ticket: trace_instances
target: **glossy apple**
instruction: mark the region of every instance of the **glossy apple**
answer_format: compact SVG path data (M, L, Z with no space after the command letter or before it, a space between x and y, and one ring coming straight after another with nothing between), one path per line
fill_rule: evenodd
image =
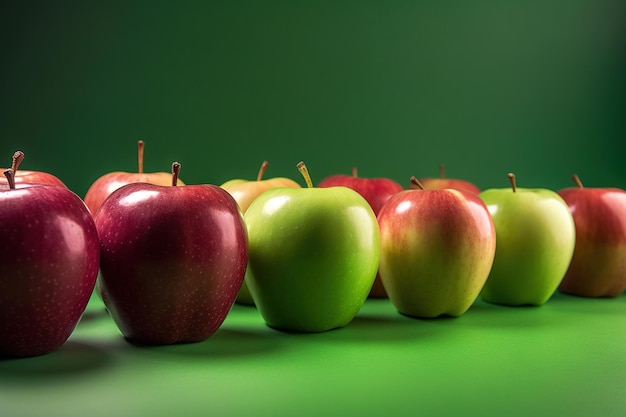
M84 199L85 203L89 208L94 216L102 203L112 192L124 185L132 183L141 182L149 183L157 185L167 185L171 184L171 173L165 172L155 172L145 173L143 169L144 142L141 139L138 143L138 173L118 171L108 173L103 175L94 181L88 189ZM184 185L183 181L179 179L177 185Z
M481 192L479 196L486 204L492 216L496 231L497 244L495 257L491 272L481 293L481 298L488 302L506 305L542 305L551 297L558 287L571 261L575 243L575 228L572 216L567 205L556 192L544 188L533 189L517 188L514 174L509 174L512 188L490 189Z
M39 355L51 352L63 345L73 331L85 309L94 287L99 266L99 241L94 221L82 200L69 189L55 185L31 184L15 184L12 168L5 171L9 184L0 185L0 310L0 356L22 357Z
M267 191L255 199L245 214L249 237L249 263L248 286L260 313L268 326L281 330L303 332L320 332L342 327L350 323L366 300L376 275L380 254L380 238L377 220L367 201L355 191L346 187L314 188L304 164L300 163L298 167L305 178L308 188L277 188Z
M440 164L439 168L440 174L439 178L433 177L420 178L419 181L425 189L431 190L444 189L454 189L466 191L478 194L482 191L474 184L466 180L451 178L446 178L444 165ZM409 187L410 188L416 187L412 183Z
M577 175L573 176L576 186L557 191L568 205L573 216L576 229L576 242L572 261L559 287L561 292L586 297L615 297L623 293L626 288L626 193L623 189L605 187L599 188L585 188Z
M267 161L263 161L260 168L255 181L251 181L242 179L235 179L227 181L220 186L230 193L237 202L243 213L245 213L253 200L266 191L273 188L285 187L294 188L301 188L299 184L290 178L282 177L263 179L264 174L269 164ZM247 279L245 279L236 299L236 303L244 305L255 305L247 285Z
M180 164L174 163L170 187L144 183L128 184L113 192L96 214L95 221L101 240L101 273L99 292L112 317L126 339L134 343L156 345L202 341L209 337L220 327L232 305L243 280L247 262L246 230L242 215L234 199L222 188L212 185L176 186Z
M426 190L413 176L410 181L418 188L403 191L390 198L378 214L381 239L380 275L391 301L401 314L428 319L440 316L460 316L468 310L477 298L487 278L493 262L496 245L495 229L489 211L477 194L465 191L449 189L437 190Z
M376 216L384 204L391 197L404 189L400 184L393 180L384 177L376 178L369 178L359 177L356 168L353 168L351 176L338 174L327 177L318 183L317 187L324 188L338 186L344 186L352 189L358 192L370 205ZM385 298L387 294L378 273L368 297L377 298Z
M25 156L23 152L18 150L14 154L12 158L12 164L10 169L12 170L14 177L14 182L17 184L44 184L61 186L67 188L65 184L56 176L47 172L42 171L20 170L18 169ZM2 175L0 178L0 184L8 185L7 179Z

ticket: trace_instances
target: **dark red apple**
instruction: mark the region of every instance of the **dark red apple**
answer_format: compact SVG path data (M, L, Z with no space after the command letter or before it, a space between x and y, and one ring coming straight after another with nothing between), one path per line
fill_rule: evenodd
M55 185L31 184L15 184L10 168L5 171L9 184L0 184L0 321L0 356L26 357L39 355L55 351L68 339L85 309L94 288L99 264L99 240L93 218L81 199L69 189Z
M114 191L96 214L95 221L101 240L101 274L98 292L125 338L134 343L155 345L203 341L219 328L233 304L243 281L247 263L247 233L241 212L232 196L222 188L212 185L176 186L180 164L174 163L170 187L144 183L128 184Z
M171 174L167 172L155 172L145 173L143 168L144 142L141 140L138 141L138 172L130 172L116 171L105 174L98 178L89 188L85 196L84 201L94 216L102 203L112 192L124 185L131 183L142 182L160 185L169 185L171 182ZM183 181L178 179L177 185L184 185Z
M59 178L52 174L43 171L17 170L25 156L23 152L18 150L13 154L11 169L14 174L14 180L16 184L27 184L31 183L36 184L46 184L67 187ZM0 176L0 184L8 184L7 180L4 176Z
M316 185L321 188L336 186L344 186L352 189L358 192L370 205L376 216L382 207L388 199L404 189L399 183L388 178L368 178L358 177L357 169L353 167L351 176L339 174L326 177ZM386 292L378 275L377 275L369 295L372 298L383 298L387 296Z
M438 178L432 177L422 178L418 180L426 190L452 189L461 190L479 194L481 190L474 184L466 180L450 178L446 178L444 165L440 164L439 168L440 172L440 177ZM408 188L414 188L414 184L410 184Z
M587 297L615 297L623 293L626 288L626 191L616 188L585 188L579 178L574 174L574 180L577 186L562 189L557 192L568 205L574 219L576 234L576 241L572 261L559 287L560 292Z

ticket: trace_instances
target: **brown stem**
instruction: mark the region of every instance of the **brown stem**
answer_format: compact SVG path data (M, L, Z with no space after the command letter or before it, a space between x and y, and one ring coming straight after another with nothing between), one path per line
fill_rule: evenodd
M516 178L514 174L512 173L508 173L508 177L510 181L513 193L514 191L515 193L517 189L516 182Z
M313 184L310 175L306 166L303 161L302 161L297 164L297 167L300 172L304 178L308 188L313 188Z
M358 176L358 170L356 166L353 166L351 172L352 172L352 176L355 178L359 177Z
M24 159L25 155L22 151L18 150L14 154L12 158L12 163L11 168L13 171L13 173L17 172L17 170L19 166Z
M578 175L576 174L574 174L572 178L574 182L578 188L584 188L584 187Z
M263 161L259 169L257 176L256 181L261 181L267 168L269 165L268 161L266 160L264 161Z
M424 186L421 183L415 176L411 176L410 178L410 182L414 189L425 190Z
M7 169L3 172L9 184L9 188L11 189L15 189L16 187L15 183L14 172L12 168L8 168L10 169Z
M145 145L143 140L139 140L137 144L138 148L138 173L143 173L144 171L143 161L144 157L144 147Z
M439 164L439 169L440 177L441 179L445 179L445 171L444 164L442 163Z
M172 165L172 186L176 186L177 184L180 171L181 167L181 164L177 162L173 162Z

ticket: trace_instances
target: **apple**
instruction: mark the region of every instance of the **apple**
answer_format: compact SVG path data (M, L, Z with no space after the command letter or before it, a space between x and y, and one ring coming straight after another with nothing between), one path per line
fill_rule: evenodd
M166 186L144 183L131 183L117 189L105 200L94 219L101 241L101 274L98 290L101 298L125 338L135 344L159 345L202 341L212 335L221 325L232 306L243 280L247 262L247 236L242 214L232 196L216 185L200 185L176 186L181 165L175 162L172 167L171 185Z
M13 171L14 181L17 184L29 183L38 184L44 184L61 186L67 188L65 184L56 176L47 172L42 171L18 170L19 167L25 156L23 152L18 150L14 154L12 158L12 164L10 169ZM8 185L8 180L4 177L0 177L0 184Z
M138 173L118 171L107 173L96 179L88 189L85 195L84 200L94 216L105 199L115 190L126 184L139 182L143 182L158 185L170 185L172 176L169 172L155 172L145 173L143 169L144 141L138 140ZM177 185L184 185L183 181L178 179Z
M589 297L616 297L626 290L626 191L616 188L585 188L576 174L572 177L577 186L562 189L557 192L568 205L573 217L576 229L576 242L572 261L559 287L560 292L575 295Z
M439 178L433 177L420 178L419 181L425 189L437 190L438 189L453 189L462 190L478 194L482 191L474 184L466 180L449 178L446 177L444 165L440 163L439 168L440 174ZM414 188L415 184L411 184L408 188Z
M249 246L248 286L258 309L266 324L273 329L297 332L321 332L345 326L351 322L367 298L377 272L380 255L380 240L378 224L372 209L365 199L355 191L346 187L316 188L313 184L306 168L302 162L297 165L307 184L307 188L277 188L266 191L252 202L244 216L248 228Z
M261 194L269 189L281 187L301 188L299 184L290 178L278 177L263 180L264 173L269 165L268 161L263 161L257 175L256 181L252 181L241 179L235 179L227 181L220 186L230 193L237 202L243 213L245 213L252 201ZM247 281L244 277L244 281L236 299L236 303L244 305L255 305L247 285Z
M16 183L12 168L4 171L8 184L0 184L0 267L2 272L0 276L0 357L24 357L42 355L56 350L69 338L86 307L94 288L99 264L99 240L93 218L81 199L69 189L57 185Z
M512 188L490 189L481 192L479 196L486 204L492 216L496 231L497 246L494 262L489 276L481 293L481 298L487 302L511 306L528 305L540 306L550 298L558 287L571 261L575 244L575 227L573 218L565 201L554 191L543 188L531 189L517 188L514 174L509 174Z
M322 188L337 186L345 186L358 192L370 205L376 216L384 204L390 197L405 189L399 183L387 178L369 178L359 177L356 167L353 167L351 176L339 174L330 176L325 178L316 185ZM368 297L375 298L386 298L387 294L378 273Z
M421 318L432 318L440 316L459 316L465 313L477 299L491 269L496 248L496 237L494 225L490 214L482 200L474 193L455 189L426 190L415 177L411 177L411 182L416 188L403 191L390 198L382 208L378 216L381 240L380 276L392 304L404 315Z

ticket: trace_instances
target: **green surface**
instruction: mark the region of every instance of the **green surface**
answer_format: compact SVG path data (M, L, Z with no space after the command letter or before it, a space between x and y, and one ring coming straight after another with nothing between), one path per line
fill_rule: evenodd
M416 320L398 314L388 300L369 300L352 323L344 328L317 334L294 334L278 332L266 326L255 308L236 305L219 331L203 343L156 347L139 347L126 343L97 298L92 299L86 314L69 341L59 351L40 357L0 362L0 409L2 415L15 417L48 415L79 416L143 415L147 416L196 415L242 416L401 415L560 416L623 416L626 402L623 379L626 374L626 299L585 299L558 294L542 307L512 308L477 302L463 317L447 319Z

